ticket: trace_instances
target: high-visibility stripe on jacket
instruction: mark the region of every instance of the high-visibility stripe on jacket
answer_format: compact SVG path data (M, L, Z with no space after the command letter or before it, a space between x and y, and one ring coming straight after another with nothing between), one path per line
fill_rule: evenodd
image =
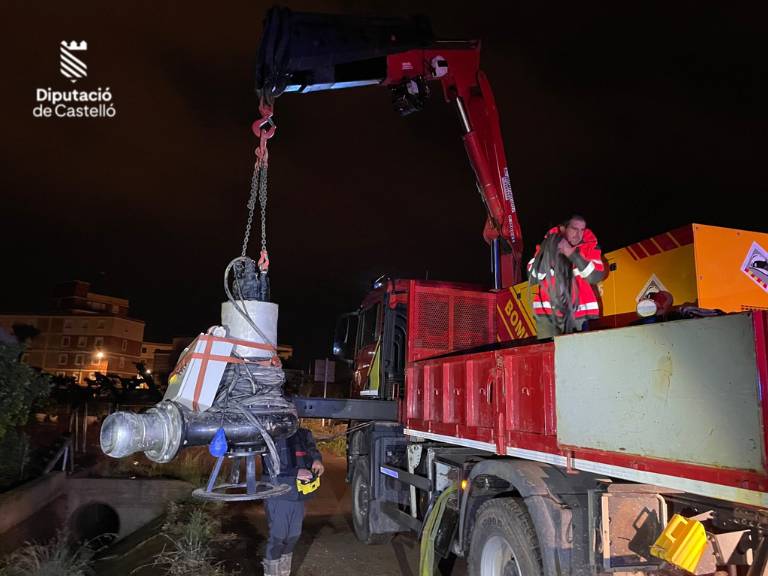
M604 277L605 273L601 250L594 235L590 229L585 229L582 241L569 259L572 264L573 277L571 291L574 314L575 319L587 319L598 318L600 314L599 306L595 292L591 285L600 281ZM531 284L537 284L539 289L533 300L533 312L538 315L553 315L553 309L550 299L550 292L554 287L555 278L553 270L537 270L533 268L536 258L540 251L540 245L537 245L536 252L533 258L529 261L527 266ZM559 233L559 228L555 227L548 231L547 236ZM558 309L557 316L563 316Z

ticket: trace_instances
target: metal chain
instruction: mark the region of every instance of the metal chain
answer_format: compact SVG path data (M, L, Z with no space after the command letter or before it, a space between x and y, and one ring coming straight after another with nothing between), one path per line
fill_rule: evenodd
M261 169L259 193L261 224L261 249L263 252L267 252L266 237L266 217L267 195L267 174L268 164L263 161Z
M246 257L247 248L251 231L254 212L257 197L259 193L260 168L258 163L254 166L254 170L251 181L251 192L249 200L247 204L248 211L248 215L244 238L241 255L242 257ZM262 207L262 242L264 245L264 211ZM266 190L265 188L264 194L266 194Z

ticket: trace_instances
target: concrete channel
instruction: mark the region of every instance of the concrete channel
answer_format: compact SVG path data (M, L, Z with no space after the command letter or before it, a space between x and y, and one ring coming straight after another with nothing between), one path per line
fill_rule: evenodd
M108 533L116 534L116 541L123 538L162 514L168 502L188 496L194 488L191 484L178 480L156 479L137 479L89 478L68 477L65 472L52 472L6 493L0 495L0 553L8 553L27 541L43 542L54 536L57 530L66 527L74 540L91 539L101 534Z

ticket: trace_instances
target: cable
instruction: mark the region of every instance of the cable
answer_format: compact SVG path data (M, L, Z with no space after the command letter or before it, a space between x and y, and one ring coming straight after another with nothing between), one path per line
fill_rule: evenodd
M270 341L268 337L261 331L250 316L247 310L244 306L240 306L237 301L233 297L229 287L229 275L232 268L235 264L242 262L244 266L255 261L248 257L240 256L232 260L225 269L224 278L224 286L225 292L229 301L233 307L246 321L262 339L265 343L270 345L273 349L276 348L276 343ZM238 291L242 294L238 284ZM273 356L277 353L273 351ZM235 275L235 283L237 279Z
M563 236L555 232L545 237L534 260L531 270L544 273L548 276L549 280L547 289L552 310L552 314L546 314L545 318L562 333L571 333L576 324L574 301L578 302L578 285L573 280L573 266L567 258L559 253L558 245ZM547 280L540 280L536 283L541 284Z
M291 414L296 416L296 407L282 396L282 392L285 376L280 366L264 365L258 362L250 361L233 351L232 355L244 362L228 364L210 410L221 414L222 422L228 413L241 412L261 435L267 448L269 469L273 476L280 473L280 463L278 453L273 439L259 419L259 415L273 417L278 414ZM225 269L224 278L224 287L228 300L236 311L240 314L263 341L272 347L271 354L276 355L275 346L257 325L244 305L239 304L245 301L237 274L234 275L234 289L240 297L239 301L233 297L229 284L229 277L233 267L239 265L245 268L255 263L248 257L241 256L232 260Z

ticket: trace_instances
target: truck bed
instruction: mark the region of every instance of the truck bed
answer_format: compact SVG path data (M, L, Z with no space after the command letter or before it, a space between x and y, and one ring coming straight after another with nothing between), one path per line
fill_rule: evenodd
M560 336L552 342L539 342L487 351L418 360L408 365L401 419L409 435L542 462L761 507L768 507L768 476L766 468L766 388L768 384L767 339L768 314L764 310L711 318L684 320Z

